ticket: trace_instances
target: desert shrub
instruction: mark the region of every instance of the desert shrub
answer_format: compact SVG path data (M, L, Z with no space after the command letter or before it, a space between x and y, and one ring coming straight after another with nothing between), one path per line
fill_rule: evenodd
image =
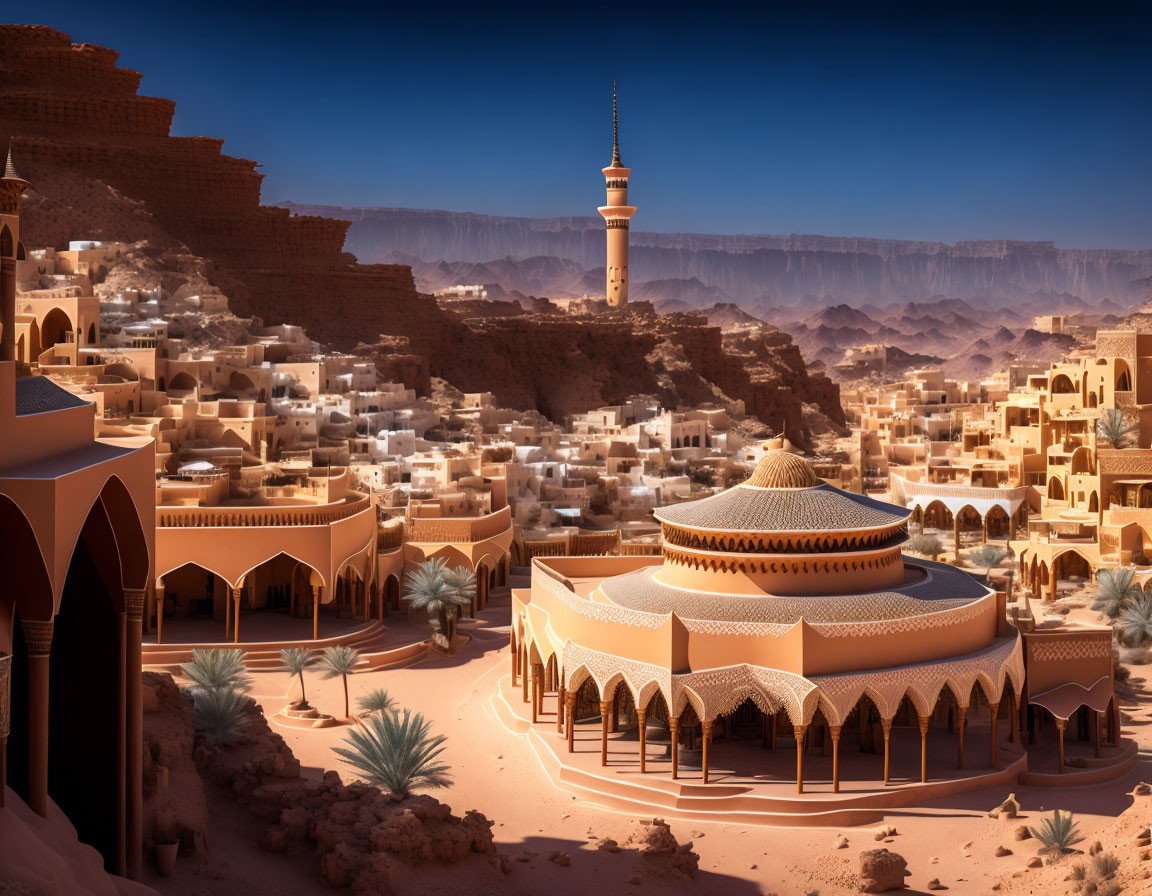
M450 785L449 766L437 760L446 739L443 735L431 736L430 723L425 721L422 714L405 709L402 713L384 713L371 716L363 727L350 731L342 747L333 747L334 751L369 783L379 787L400 798L407 797L413 788L440 788Z
M243 650L228 648L212 648L208 649L193 649L192 661L180 665L184 675L192 682L194 688L201 690L213 690L227 688L242 692L250 689L252 680L247 674L245 666L245 654Z
M1044 849L1054 854L1060 855L1070 851L1073 846L1084 839L1079 830L1072 813L1063 813L1058 809L1053 812L1052 818L1044 819L1038 828L1029 828L1031 833L1042 845Z
M1120 867L1120 860L1114 853L1100 853L1093 857L1093 869L1096 876L1105 879L1111 878Z
M247 712L247 702L249 698L237 691L230 688L218 688L207 690L194 689L193 723L196 732L207 740L222 744L230 744L239 739L246 731L249 723Z

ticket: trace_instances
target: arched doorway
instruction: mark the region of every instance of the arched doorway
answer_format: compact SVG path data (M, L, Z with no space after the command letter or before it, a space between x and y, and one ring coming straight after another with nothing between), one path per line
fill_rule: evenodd
M73 327L67 314L61 308L53 308L45 317L41 326L40 332L41 352L45 351L58 344L72 341Z
M121 697L125 687L125 659L120 647L120 612L123 601L123 585L117 561L117 542L103 504L97 501L90 512L74 550L54 624L49 673L49 796L71 820L80 839L98 849L110 871L116 869L119 793L128 786L123 777L109 771L122 767L126 749L119 726L113 723L122 713Z

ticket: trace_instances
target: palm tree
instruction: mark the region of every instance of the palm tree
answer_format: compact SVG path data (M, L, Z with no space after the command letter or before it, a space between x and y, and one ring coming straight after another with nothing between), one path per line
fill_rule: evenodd
M461 607L466 604L470 607L470 615L475 617L475 599L477 591L477 577L475 573L463 566L457 566L450 568L446 568L443 574L445 580Z
M357 704L360 711L365 714L385 713L396 708L396 701L390 697L387 691L381 687L370 691L358 698Z
M1135 570L1126 567L1099 570L1096 576L1096 587L1095 598L1092 609L1114 619L1142 593L1139 585L1135 583Z
M1070 851L1072 846L1084 839L1074 821L1072 813L1062 814L1057 808L1051 819L1044 819L1039 828L1029 828L1031 834L1043 845L1044 849L1054 854L1062 854Z
M974 566L986 568L985 577L989 575L992 568L998 567L1003 560L1009 555L1009 551L1005 548L990 544L986 544L969 552L968 559Z
M434 558L423 563L406 577L406 591L403 597L412 607L426 612L436 634L444 643L445 648L450 645L451 630L449 620L450 614L468 601L450 584L446 575L446 559Z
M429 736L430 726L421 713L414 714L406 708L402 715L398 712L373 715L363 727L350 730L343 747L333 747L334 751L369 783L387 790L392 796L401 799L407 797L413 788L440 788L450 785L449 766L437 760L446 739L443 735Z
M1116 624L1117 636L1122 643L1130 647L1138 647L1143 646L1152 640L1152 594L1141 593L1134 597L1131 603L1120 611Z
M344 690L345 704L345 719L350 715L347 675L353 672L360 659L360 653L354 648L348 646L338 645L324 649L320 662L323 677L329 679L338 676L342 677Z
M195 730L206 739L221 744L229 744L240 738L248 728L249 722L247 712L248 697L240 692L229 687L208 689L194 689L193 723Z
M1096 437L1098 446L1118 449L1132 446L1139 424L1127 418L1122 410L1118 408L1109 408L1101 411L1096 423Z
M917 534L910 537L908 543L908 549L917 554L928 557L933 560L945 552L945 547L942 541L938 536L930 534Z
M298 676L300 681L301 693L300 706L305 707L309 706L305 694L304 671L315 660L310 651L304 648L287 648L280 651L281 662L291 675Z
M249 690L252 685L252 680L247 674L244 651L230 648L214 648L210 649L193 649L191 662L180 664L185 677L192 681L194 688L205 691L229 688L242 692Z

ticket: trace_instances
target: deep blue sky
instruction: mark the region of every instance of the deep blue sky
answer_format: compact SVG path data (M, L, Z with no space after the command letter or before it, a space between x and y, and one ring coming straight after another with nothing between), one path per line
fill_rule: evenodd
M593 214L604 194L599 168L610 161L610 93L613 76L620 83L622 158L632 168L637 230L808 233L942 240L977 238L1051 239L1061 246L1152 248L1152 58L1148 6L1079 8L924 3L907 7L792 3L749 12L715 3L645 8L624 2L586 2L577 7L423 3L415 9L356 3L74 2L4 2L4 21L37 21L121 51L121 65L145 72L141 91L177 101L174 134L222 136L226 152L263 163L265 200L433 208L515 215Z

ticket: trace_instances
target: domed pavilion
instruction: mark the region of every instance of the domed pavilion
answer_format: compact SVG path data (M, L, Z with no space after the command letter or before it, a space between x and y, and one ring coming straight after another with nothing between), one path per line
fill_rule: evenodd
M674 780L685 774L709 784L711 743L751 738L774 750L778 737L794 740L796 792L804 793L805 754L831 755L831 791L840 792L840 741L878 755L874 779L889 783L889 746L894 725L918 731L920 767L913 780L928 781L929 731L955 738L957 767L964 768L966 717L980 704L989 722L987 765L997 768L997 731L1007 726L1014 768L1024 755L1018 721L1031 719L1028 702L1049 708L1059 730L1062 767L1064 723L1081 707L1090 707L1098 725L1106 710L1112 710L1110 632L1077 628L1066 681L1047 680L1044 694L1028 695L1024 636L1005 613L1007 596L957 567L903 555L910 511L818 480L808 461L780 449L767 453L744 483L710 497L657 509L663 540L662 557L536 558L530 588L513 592L513 680L531 709L532 723L542 724L545 694L555 694L555 725L573 752L575 728L600 721L601 765L607 765L609 736L635 727L638 771L663 763ZM663 755L649 746L649 728L668 741ZM1117 741L1116 719L1110 715L1109 735ZM692 750L693 762L681 764L683 750Z

